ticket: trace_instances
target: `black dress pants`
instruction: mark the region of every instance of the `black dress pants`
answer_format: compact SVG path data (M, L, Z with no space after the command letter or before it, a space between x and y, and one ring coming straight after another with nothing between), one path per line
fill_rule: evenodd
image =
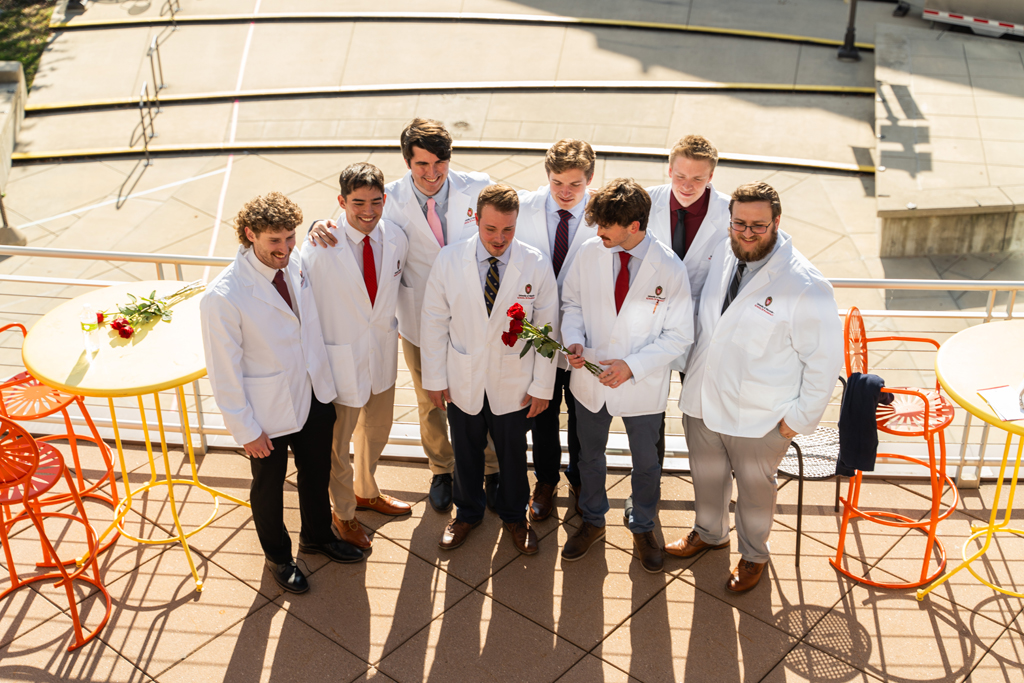
M453 497L457 509L456 520L473 524L482 519L486 506L486 495L483 487L485 458L484 453L489 433L493 441L501 476L497 492L496 512L503 521L513 523L524 520L530 495L526 459L526 434L532 420L527 420L528 408L502 415L493 415L485 394L482 410L476 415L467 414L454 403L448 403L448 417L455 459Z
M533 457L535 473L538 481L557 487L560 478L561 456L561 447L559 438L561 401L564 394L568 417L567 435L568 439L569 463L565 471L566 478L571 485L578 487L580 483L579 464L580 442L577 432L575 401L570 389L571 370L557 369L556 380L553 397L545 411L535 417L532 430L533 442Z
M300 542L311 544L327 543L333 540L331 507L328 489L332 462L331 451L336 413L332 404L323 404L313 395L309 414L305 423L300 431L271 439L273 449L267 458L250 458L252 477L250 502L256 530L265 555L271 562L282 564L292 560L291 540L283 519L283 487L287 470L288 447L291 447L297 470L297 482L301 523Z

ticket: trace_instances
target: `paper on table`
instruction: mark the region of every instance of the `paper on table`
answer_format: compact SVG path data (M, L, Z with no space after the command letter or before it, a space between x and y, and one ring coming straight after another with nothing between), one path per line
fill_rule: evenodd
M1024 409L1021 408L1019 387L1001 386L981 390L977 392L989 405L997 416L1004 421L1024 420Z

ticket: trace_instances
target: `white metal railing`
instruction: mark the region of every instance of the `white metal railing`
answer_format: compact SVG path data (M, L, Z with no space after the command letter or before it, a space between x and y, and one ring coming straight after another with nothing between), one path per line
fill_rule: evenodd
M920 291L984 293L984 304L976 306L976 310L860 309L872 332L895 328L895 319L902 319L902 326L923 326L930 319L939 321L938 329L913 329L913 335L933 338L941 342L966 325L1013 318L1017 292L1024 289L1024 281L845 279L831 279L839 299L852 290L883 290L892 293ZM102 287L115 283L108 280L90 280L32 275L0 274L0 318L5 322L22 322L27 324L53 307L52 301L71 299L80 292L63 292L68 287ZM173 278L180 280L195 279L200 273L185 274L185 268L222 268L232 262L232 258L183 255L0 246L0 256L8 256L150 264L154 266L157 279L167 279L166 269L173 266ZM934 383L933 351L913 349L900 344L872 346L873 371L885 375L891 385L928 385ZM237 447L220 420L211 424L202 406L212 398L207 380L194 382L188 401L193 423L190 428L200 441L199 451L205 450L209 439L217 446ZM979 440L971 441L972 424L966 411L957 411L958 423L963 425L958 458L949 457L958 475L968 466L979 471L999 463L987 456L988 428L983 426ZM405 408L407 416L396 421L388 447L414 457L419 443L415 401L410 389L403 389L408 396L395 401L399 413ZM0 339L0 374L10 375L21 370L19 347L12 344L12 339ZM685 441L674 423L667 434L668 467L682 467L686 454ZM627 453L624 434L612 434L608 449L613 461ZM17 296L3 292L7 283L39 286L45 290L37 294L25 294L23 286ZM919 447L916 443L898 439L882 443L889 450L914 452ZM127 415L118 421L123 431L142 430L142 421ZM106 414L106 402L96 402L95 420L102 432L111 422L98 416ZM830 426L838 419L838 391L822 423ZM674 379L669 406L671 414L678 396L679 385ZM167 423L166 430L180 440L181 428ZM16 310L19 305L27 301L31 304L27 310ZM58 287L60 291L45 291L46 287ZM949 454L955 453L951 442Z

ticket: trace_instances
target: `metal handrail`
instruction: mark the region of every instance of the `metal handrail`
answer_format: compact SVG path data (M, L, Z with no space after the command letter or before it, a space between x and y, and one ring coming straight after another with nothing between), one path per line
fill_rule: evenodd
M959 311L951 312L894 310L860 311L866 317L925 317L988 321L1014 318L1013 310L1017 291L1024 290L1024 281L934 280L837 278L830 281L836 289L876 289L943 291L989 291L986 311ZM135 252L97 251L32 247L0 246L0 255L15 256L152 263L156 266L159 279L164 279L163 266L174 265L177 279L183 280L182 265L225 267L235 259L227 257L198 256L171 254L150 254ZM224 425L207 424L202 407L202 397L199 391L198 382L194 382L192 390L196 407L195 413L197 423L192 430L200 440L199 453L206 450L208 436L224 437L229 436ZM114 281L0 274L0 283L9 282L97 287L115 284ZM978 471L987 464L985 458L988 430L984 428L977 456ZM958 472L964 467L968 441L968 435L971 425L969 420L964 428ZM392 437L389 442L393 447L414 445L415 438L399 434ZM1005 311L995 311L996 292L1009 291ZM124 422L126 428L141 428L142 422ZM670 449L674 455L680 455L681 451Z

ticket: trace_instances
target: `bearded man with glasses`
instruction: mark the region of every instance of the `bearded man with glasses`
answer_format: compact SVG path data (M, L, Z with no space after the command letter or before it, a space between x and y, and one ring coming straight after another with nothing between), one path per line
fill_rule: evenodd
M769 559L769 539L777 492L776 471L795 434L814 432L830 399L842 362L842 332L832 288L827 279L794 247L790 235L780 231L781 203L778 193L762 181L737 188L730 199L730 239L715 250L700 302L696 343L690 357L680 399L695 494L696 521L688 536L665 546L668 554L684 558L729 546L729 509L733 475L737 483L736 528L741 559L725 586L730 592L745 592L756 586Z

